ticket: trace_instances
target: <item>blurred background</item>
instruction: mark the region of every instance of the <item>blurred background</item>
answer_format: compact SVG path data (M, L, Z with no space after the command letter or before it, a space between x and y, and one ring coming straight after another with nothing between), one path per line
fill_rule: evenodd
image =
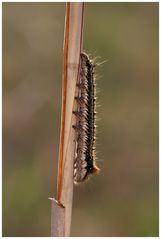
M100 106L98 110L98 131L97 148L98 164L101 169L101 173L82 185L75 187L72 223L72 236L158 236L158 7L158 3L85 3L84 33L84 50L94 57L100 56L99 62L108 60L97 69L99 94L98 99ZM58 157L60 124L61 100L64 21L65 13L65 3L3 3L3 126L3 236L50 236L50 202L47 197L56 197L56 184Z

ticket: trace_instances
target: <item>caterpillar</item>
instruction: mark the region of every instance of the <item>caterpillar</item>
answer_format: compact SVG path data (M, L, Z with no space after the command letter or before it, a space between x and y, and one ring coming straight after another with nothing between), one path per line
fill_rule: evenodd
M96 135L96 127L95 123L96 119L96 87L94 74L95 64L93 64L86 53L81 53L80 58L80 71L78 81L76 85L78 90L78 94L75 98L77 105L77 110L72 112L76 118L76 125L73 126L76 132L75 146L76 150L75 149L74 172L74 183L77 184L83 182L89 178L89 176L99 171L99 169L96 165L95 159L96 157L95 145Z

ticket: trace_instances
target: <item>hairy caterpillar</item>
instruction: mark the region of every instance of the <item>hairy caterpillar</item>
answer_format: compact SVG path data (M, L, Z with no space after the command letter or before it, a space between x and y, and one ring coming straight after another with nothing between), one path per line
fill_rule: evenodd
M80 76L77 83L78 90L78 94L75 98L77 105L77 110L72 112L76 115L76 125L72 127L76 130L76 148L74 166L74 183L76 184L85 181L90 175L99 171L99 169L96 165L95 161L96 155L95 151L96 129L95 121L96 115L96 88L94 74L94 70L95 66L89 58L87 54L81 52L80 59Z

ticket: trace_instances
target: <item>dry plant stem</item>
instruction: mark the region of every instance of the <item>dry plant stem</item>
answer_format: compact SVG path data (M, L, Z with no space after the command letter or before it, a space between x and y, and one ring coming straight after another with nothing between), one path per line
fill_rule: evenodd
M57 201L55 199L51 198L51 203L52 201L51 207L52 205L51 210L51 236L56 237L62 237L60 236L64 235L65 223L65 216L64 218L65 212L65 208L63 206L59 205ZM56 219L54 218L57 217ZM56 220L57 219L59 220Z
M82 44L83 15L84 9L84 3L78 2L73 3L69 2L66 6L65 35L64 33L64 57L63 80L63 91L62 102L61 125L60 139L59 158L58 172L57 185L57 196L58 202L51 200L52 204L52 223L51 236L70 236L70 230L72 209L73 191L73 171L75 148L75 132L72 127L75 123L75 118L71 112L76 108L74 99L76 92L76 83L79 71L79 65L80 55Z

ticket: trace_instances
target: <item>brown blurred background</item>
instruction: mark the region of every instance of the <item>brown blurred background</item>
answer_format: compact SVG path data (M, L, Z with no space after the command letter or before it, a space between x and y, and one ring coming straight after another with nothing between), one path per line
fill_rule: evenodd
M84 37L84 50L94 56L100 56L99 61L108 61L97 69L99 94L98 135L97 146L98 164L102 172L86 183L75 188L72 223L72 236L158 236L158 3L85 3ZM3 3L3 236L50 236L50 202L47 197L56 196L56 183L58 156L61 104L63 41L65 3Z

